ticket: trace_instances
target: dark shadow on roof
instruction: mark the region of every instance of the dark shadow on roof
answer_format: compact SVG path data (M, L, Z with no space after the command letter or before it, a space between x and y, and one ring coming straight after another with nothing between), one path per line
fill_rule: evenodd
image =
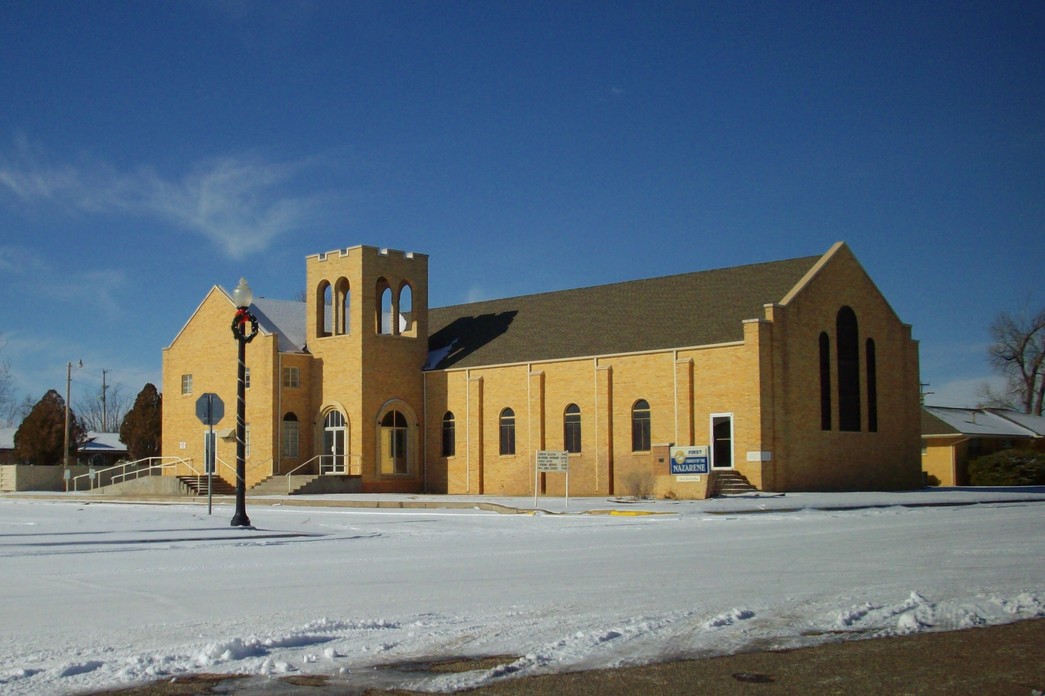
M429 337L429 345L438 350L453 344L451 350L440 362L440 366L457 363L480 348L490 343L499 336L505 334L517 314L517 310L486 314L474 316L459 317Z

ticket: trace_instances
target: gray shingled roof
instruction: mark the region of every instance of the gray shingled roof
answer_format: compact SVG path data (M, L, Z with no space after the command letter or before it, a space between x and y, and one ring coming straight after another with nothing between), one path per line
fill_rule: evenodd
M743 340L743 320L763 317L765 304L781 301L821 257L810 257L677 275L431 309L429 315L430 347L439 360L429 368L444 369L625 353L722 343Z
M259 326L269 333L275 333L278 337L278 351L283 352L301 352L305 350L306 340L306 303L297 301L277 300L265 298L256 298L252 305L252 310L259 322Z

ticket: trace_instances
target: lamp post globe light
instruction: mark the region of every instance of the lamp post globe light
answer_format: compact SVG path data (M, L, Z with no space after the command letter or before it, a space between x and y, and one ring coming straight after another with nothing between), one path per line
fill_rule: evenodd
M236 509L231 522L232 526L248 527L252 525L245 511L245 347L258 333L258 320L248 309L253 300L253 293L243 277L231 295L237 309L231 326L232 332L238 343L238 362L236 444Z

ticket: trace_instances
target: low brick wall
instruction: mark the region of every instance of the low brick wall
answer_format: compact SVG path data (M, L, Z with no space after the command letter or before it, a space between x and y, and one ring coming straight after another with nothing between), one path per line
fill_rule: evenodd
M64 491L63 468L59 466L11 465L1 465L0 470L0 492L39 491ZM68 469L71 478L88 472L88 467L84 465L72 465Z

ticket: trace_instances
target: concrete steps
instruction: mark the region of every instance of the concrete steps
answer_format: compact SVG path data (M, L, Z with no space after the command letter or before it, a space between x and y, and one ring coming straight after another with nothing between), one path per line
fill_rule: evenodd
M712 496L744 495L759 492L740 472L733 470L724 470L720 471L713 471L711 475Z
M251 495L283 495L294 494L319 477L318 475L290 475L288 487L288 477L284 475L273 475L263 480L254 486L247 492Z
M207 495L208 491L207 476L178 476L178 478L191 495ZM217 476L214 476L211 485L211 491L213 495L235 495L236 490L234 485Z
M247 493L252 496L271 495L296 495L319 494L354 493L361 493L361 477L338 475L290 475L288 487L288 477L284 475L274 475L260 482L251 488Z

